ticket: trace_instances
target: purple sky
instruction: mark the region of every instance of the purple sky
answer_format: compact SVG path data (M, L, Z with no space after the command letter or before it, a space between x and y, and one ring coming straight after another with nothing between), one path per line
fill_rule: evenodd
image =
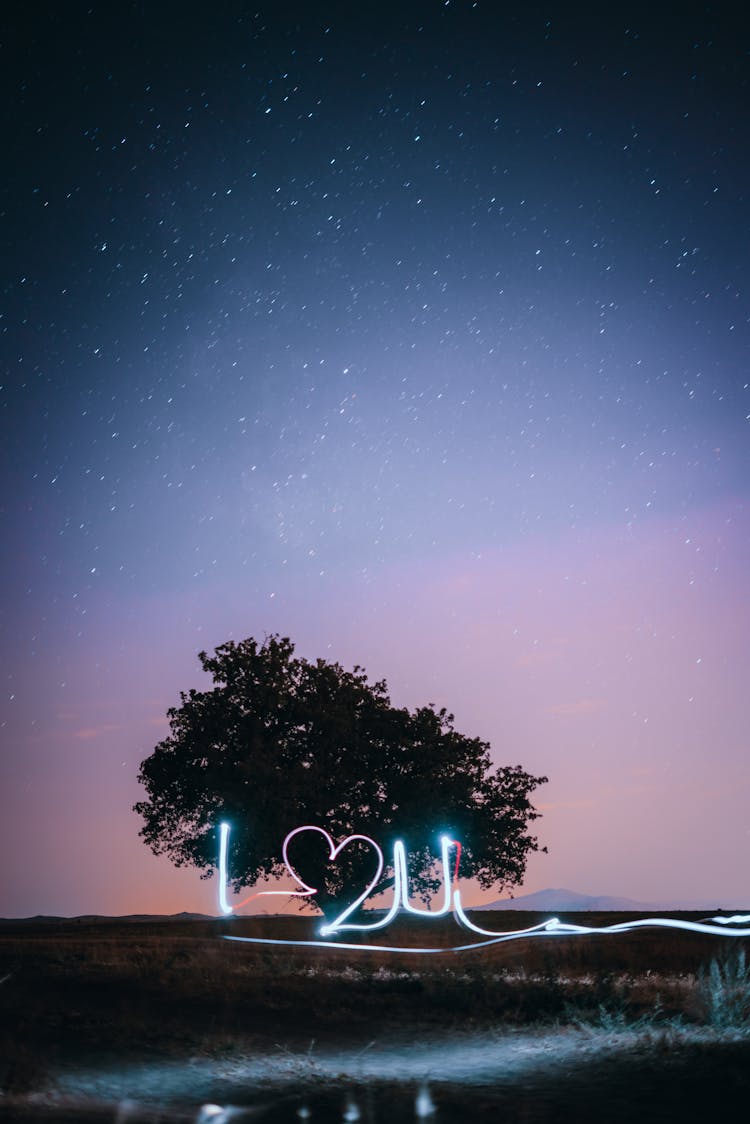
M462 732L490 740L496 760L548 775L535 830L550 853L531 857L524 892L554 885L655 901L750 902L749 602L748 319L746 28L728 14L686 13L681 24L648 8L507 16L494 4L405 3L358 15L351 6L271 5L243 16L224 10L212 22L129 6L54 13L11 27L1 58L15 112L0 219L4 253L3 532L2 868L0 915L215 911L215 886L153 857L139 839L137 765L167 731L165 712L188 687L207 688L195 654L233 637L289 634L301 655L363 665L399 705L445 704Z

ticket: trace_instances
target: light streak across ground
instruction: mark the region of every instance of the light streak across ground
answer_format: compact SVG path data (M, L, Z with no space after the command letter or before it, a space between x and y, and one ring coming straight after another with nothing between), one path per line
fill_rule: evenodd
M669 918L645 918L598 928L565 923L553 918L530 928L495 934L484 940L461 945L417 947L318 940L295 940L245 937L224 935L224 939L237 942L257 945L336 949L363 952L418 954L441 954L469 952L516 940L549 937L603 936L628 933L641 928L665 928L721 937L750 937L750 928L728 930L718 926ZM481 934L491 934L490 930L483 929L473 924L456 901L456 918L472 931Z

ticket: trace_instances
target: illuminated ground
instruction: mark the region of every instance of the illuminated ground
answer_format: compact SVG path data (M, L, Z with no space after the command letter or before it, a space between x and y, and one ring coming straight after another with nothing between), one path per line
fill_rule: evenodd
M181 1121L221 1124L226 1121L261 1118L271 1121L310 1119L328 1120L403 1121L420 1118L456 1122L470 1119L549 1122L698 1120L711 1113L720 1089L724 1107L747 1105L750 1094L750 1043L745 1039L692 1034L676 1039L671 1035L597 1034L563 1029L556 1032L437 1036L430 1040L379 1040L354 1048L311 1045L304 1052L279 1047L267 1053L107 1064L57 1071L47 1088L5 1104L7 1121L112 1120L118 1124Z

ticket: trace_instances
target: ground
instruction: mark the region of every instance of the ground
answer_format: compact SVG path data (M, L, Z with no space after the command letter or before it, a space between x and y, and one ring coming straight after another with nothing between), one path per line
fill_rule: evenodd
M305 938L312 923L295 917L264 920L131 922L0 922L1 1119L20 1122L109 1121L132 1124L172 1120L219 1124L230 1119L387 1121L391 1124L413 1119L547 1122L701 1120L735 1111L744 1119L750 1102L750 985L735 950L744 942L675 933L634 933L621 936L520 942L487 950L430 957L246 945L222 940L228 934ZM396 924L389 937L404 946L425 939L418 922ZM487 927L522 927L540 919L485 913ZM453 943L452 922L436 923L431 930L437 943ZM602 925L619 918L604 915L586 920Z

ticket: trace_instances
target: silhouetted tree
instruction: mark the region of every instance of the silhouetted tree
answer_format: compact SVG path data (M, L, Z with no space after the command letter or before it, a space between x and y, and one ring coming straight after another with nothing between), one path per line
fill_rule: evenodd
M402 837L408 845L410 889L425 900L441 886L434 863L439 851L438 834L446 831L462 841L461 875L476 878L483 888L510 888L522 881L528 854L540 848L526 828L538 815L529 800L530 792L548 778L531 776L518 766L492 767L489 743L457 733L450 714L431 705L411 711L391 705L385 681L370 683L361 666L348 673L338 664L297 658L291 640L273 635L260 644L252 638L219 646L212 657L201 651L198 658L215 683L213 690L181 693L181 705L168 711L171 732L140 765L139 777L148 797L134 806L145 822L140 834L156 854L166 854L176 866L193 865L209 878L217 862L219 823L226 819L232 826L229 872L235 891L282 873L281 844L288 831L303 823L324 827L337 842L355 831L375 836L389 858L388 842ZM291 857L300 876L320 890L315 902L325 911L346 887L363 886L375 871L371 849L353 844L344 849L335 863L329 863L324 837L309 832L299 837ZM392 871L386 871L381 889L392 883Z

